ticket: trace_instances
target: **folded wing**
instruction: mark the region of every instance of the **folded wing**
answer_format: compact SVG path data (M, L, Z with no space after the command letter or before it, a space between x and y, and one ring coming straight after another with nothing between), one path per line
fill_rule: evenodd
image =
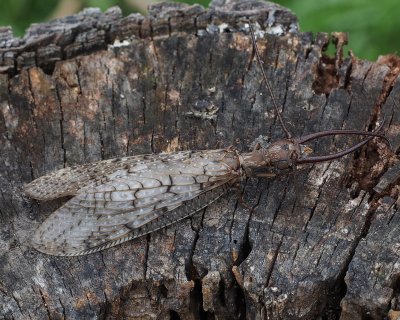
M49 200L61 197L74 195L83 187L89 184L100 180L118 170L134 166L165 161L183 160L191 157L192 151L182 151L182 152L158 154L150 154L104 160L92 163L69 167L56 171L52 172L33 181L24 187L24 192L31 197L40 200Z
M128 165L98 179L89 179L86 185L75 192L75 196L46 219L36 232L33 239L33 245L40 251L54 255L78 255L92 253L118 244L166 226L192 214L199 210L204 208L224 194L230 184L238 179L238 171L232 168L222 161L229 151L223 150L183 153L156 161L133 161Z

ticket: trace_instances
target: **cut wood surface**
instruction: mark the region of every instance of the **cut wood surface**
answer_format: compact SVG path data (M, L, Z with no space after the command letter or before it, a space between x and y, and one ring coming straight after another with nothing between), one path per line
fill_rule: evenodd
M23 39L14 38L9 27L0 29L0 318L9 319L246 319L369 319L396 318L400 311L399 285L400 265L400 213L397 208L399 168L396 152L400 146L400 100L399 57L384 56L376 62L363 61L345 52L346 36L340 33L300 33L295 14L273 3L254 1L214 1L207 10L198 5L158 4L151 7L147 16L136 14L124 17L117 7L103 13L96 9L88 9L72 17L31 26ZM253 210L241 205L234 190L204 210L167 228L107 250L86 256L65 258L49 256L35 251L30 244L31 237L42 221L67 199L40 202L27 198L22 191L23 185L48 172L67 166L127 155L233 147L246 152L253 140L263 134L272 141L284 137L255 59L247 21L255 27L265 68L282 110L283 119L294 136L330 129L370 130L385 117L385 129L394 152L382 141L375 139L359 151L336 161L306 167L292 174L272 179L248 179L242 183L243 199ZM328 154L353 145L359 137L325 138L312 146L316 154ZM324 51L332 41L337 53L329 57Z

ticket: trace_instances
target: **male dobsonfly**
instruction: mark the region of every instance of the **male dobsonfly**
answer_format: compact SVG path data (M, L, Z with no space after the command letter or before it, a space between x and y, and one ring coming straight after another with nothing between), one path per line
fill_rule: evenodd
M339 158L356 150L376 136L387 141L384 135L377 133L382 129L383 123L374 131L342 130L322 131L297 138L293 138L282 120L273 91L267 78L262 64L253 29L249 26L254 50L266 85L272 100L278 118L286 137L262 148L258 143L252 152L242 153L232 147L217 150L187 151L169 153L140 155L101 161L62 169L41 177L26 185L24 190L30 197L41 200L48 200L66 196L73 197L48 217L36 231L32 240L33 245L37 250L51 255L70 256L87 254L108 248L172 224L208 206L225 193L230 187L245 177L271 177L285 170L295 169L297 165L327 161ZM352 147L337 153L323 156L310 156L312 149L303 143L322 137L334 135L362 135L368 137Z

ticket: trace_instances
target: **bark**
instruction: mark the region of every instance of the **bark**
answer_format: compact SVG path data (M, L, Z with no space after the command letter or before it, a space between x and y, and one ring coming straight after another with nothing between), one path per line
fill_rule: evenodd
M300 33L295 14L277 5L253 0L245 2L214 1L208 9L180 4L159 4L151 7L147 17L135 14L123 18L117 7L103 13L91 8L69 18L31 26L23 39L14 38L9 28L0 29L0 192L0 317L7 319L146 319L157 318L206 319L210 318L255 319L308 319L315 318L344 319L396 317L399 309L399 213L397 207L399 165L395 154L381 141L375 139L360 151L336 161L316 165L274 180L250 179L242 183L243 198L253 211L239 204L237 193L231 192L206 209L170 227L99 253L75 258L52 257L36 252L28 241L39 224L66 199L36 203L21 192L22 185L48 172L66 166L126 155L193 149L214 149L233 145L244 152L257 136L266 135L271 141L284 137L265 89L245 23L249 19L267 33L258 43L267 73L282 109L283 118L294 136L330 129L369 129L385 115L387 134L395 151L400 147L398 102L400 97L399 60L396 56L384 57L375 63L342 54L346 38L341 32L334 34L332 40L336 47L336 56L328 56L325 51L331 40L328 34ZM318 154L327 154L352 145L357 141L353 136L322 140L312 146Z

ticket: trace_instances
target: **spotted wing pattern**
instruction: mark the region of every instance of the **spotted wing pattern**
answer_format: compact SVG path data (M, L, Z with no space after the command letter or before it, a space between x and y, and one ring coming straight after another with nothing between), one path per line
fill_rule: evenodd
M227 189L229 184L237 180L239 175L237 168L233 168L222 159L237 157L232 150L213 150L201 152L184 152L166 155L166 157L154 156L126 158L123 165L114 166L114 162L107 161L113 164L112 173L103 174L109 170L107 166L100 162L102 168L97 180L93 174L93 168L89 168L89 174L81 167L71 169L72 179L70 183L67 173L54 173L42 178L35 188L28 186L28 193L32 195L31 190L37 190L39 185L48 192L37 192L43 199L58 194L65 194L66 190L52 191L54 187L50 181L62 177L68 190L77 189L75 196L47 218L35 233L32 241L35 248L45 253L55 255L82 255L108 248L166 226L192 214L208 205L220 197ZM78 174L86 178L86 186L76 178Z

